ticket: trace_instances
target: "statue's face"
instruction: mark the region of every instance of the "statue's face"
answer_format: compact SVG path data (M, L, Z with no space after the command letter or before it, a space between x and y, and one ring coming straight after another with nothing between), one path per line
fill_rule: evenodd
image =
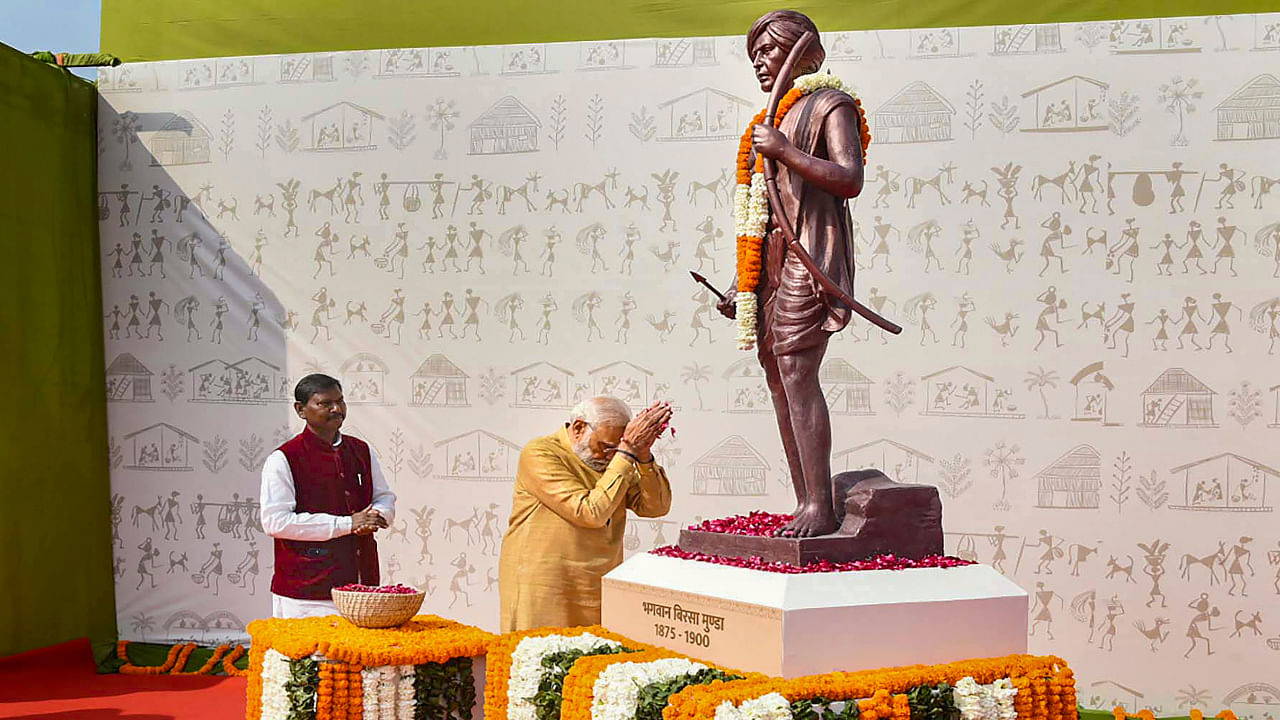
M790 51L790 47L780 43L767 28L759 36L750 50L750 54L753 68L762 91L767 93L772 91L775 82Z

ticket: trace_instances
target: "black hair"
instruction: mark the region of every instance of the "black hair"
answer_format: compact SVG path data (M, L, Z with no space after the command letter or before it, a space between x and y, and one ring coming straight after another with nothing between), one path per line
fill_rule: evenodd
M327 375L317 373L305 376L296 384L294 392L295 400L299 403L306 404L310 399L312 395L336 388L341 390L342 386L338 380Z

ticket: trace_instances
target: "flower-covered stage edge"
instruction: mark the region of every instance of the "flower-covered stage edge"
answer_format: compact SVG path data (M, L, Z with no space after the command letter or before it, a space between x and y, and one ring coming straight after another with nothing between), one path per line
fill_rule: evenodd
M671 696L663 713L664 720L833 720L927 720L951 718L962 720L1077 720L1075 681L1071 670L1062 659L1052 656L1011 655L1006 657L974 660L933 666L913 666L848 673L836 672L787 680L743 681L719 684L691 686Z
M669 697L692 685L714 685L746 679L764 680L766 676L723 668L611 633L598 626L575 628L551 628L505 635L490 645L486 679L486 720L661 720Z
M471 720L476 700L472 658L483 657L495 636L479 629L433 616L419 616L399 627L381 629L361 628L338 616L298 619L269 619L250 622L251 649L245 715L250 720Z

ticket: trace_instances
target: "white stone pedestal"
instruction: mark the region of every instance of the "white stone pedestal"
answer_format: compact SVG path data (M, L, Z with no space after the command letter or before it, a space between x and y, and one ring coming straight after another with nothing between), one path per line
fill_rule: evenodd
M641 553L622 564L603 578L602 623L606 628L632 638L730 667L788 678L839 670L850 671L915 664L934 664L1027 651L1028 594L989 566L979 565L943 569L797 574L770 573Z

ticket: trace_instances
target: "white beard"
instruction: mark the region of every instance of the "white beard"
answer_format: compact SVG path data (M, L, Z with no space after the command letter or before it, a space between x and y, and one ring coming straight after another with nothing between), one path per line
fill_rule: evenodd
M605 459L598 459L593 457L589 442L590 435L585 433L580 440L573 442L573 449L578 458L589 467L598 472L603 472L609 464L609 460Z

